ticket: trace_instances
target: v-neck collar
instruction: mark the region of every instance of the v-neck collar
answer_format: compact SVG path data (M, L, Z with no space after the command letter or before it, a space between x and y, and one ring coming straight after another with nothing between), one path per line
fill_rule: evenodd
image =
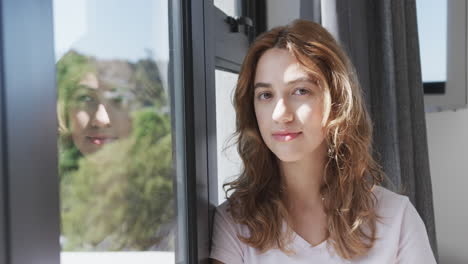
M292 229L291 228L293 238L292 241L293 245L299 249L303 249L316 250L321 250L325 248L326 248L328 239L326 239L317 245L316 246L312 246L311 244L298 234ZM283 221L283 232L287 232L287 225L286 221Z
M327 239L315 246L313 246L307 241L302 237L294 231L292 229L293 235L293 243L302 249L319 250L326 248L327 243Z

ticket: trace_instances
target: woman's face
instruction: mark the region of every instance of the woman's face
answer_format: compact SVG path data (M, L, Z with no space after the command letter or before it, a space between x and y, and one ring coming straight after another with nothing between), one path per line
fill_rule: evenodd
M323 112L323 96L320 88L315 81L310 79L309 75L305 72L294 57L285 49L272 48L266 51L259 60L256 70L254 86L254 108L261 135L266 145L281 161L291 162L326 156L325 134L322 124Z
M79 83L71 98L71 103L69 112L69 116L71 123L71 131L73 142L81 152L85 155L93 153L100 149L105 145L119 139L129 136L131 132L131 120L127 109L124 104L124 98L122 94L99 81L95 74L89 72Z

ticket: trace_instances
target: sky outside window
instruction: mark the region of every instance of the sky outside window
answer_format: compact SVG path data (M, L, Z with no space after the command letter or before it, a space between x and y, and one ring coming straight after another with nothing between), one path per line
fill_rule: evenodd
M417 18L419 35L419 39L421 62L422 78L423 82L445 82L447 78L446 76L447 60L447 1L441 0L417 0Z

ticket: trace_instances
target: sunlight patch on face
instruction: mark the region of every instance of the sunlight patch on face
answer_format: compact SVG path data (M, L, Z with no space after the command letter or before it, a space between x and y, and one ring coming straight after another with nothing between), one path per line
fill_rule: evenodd
M308 77L307 73L303 70L301 65L299 63L296 63L289 65L284 72L283 77L283 82L286 83L299 79Z
M80 111L76 114L79 125L83 128L87 126L88 122L90 121L90 117L88 113L85 111Z
M323 101L322 103L324 112L322 122L322 126L325 127L327 123L330 116L331 110L331 98L329 90L327 88L323 94Z
M306 118L313 110L311 106L307 104L303 104L297 108L296 113L297 113L296 115L301 124L303 124L306 122Z
M100 120L101 122L106 123L110 122L109 115L106 109L103 104L99 104L98 109L96 112L96 119Z

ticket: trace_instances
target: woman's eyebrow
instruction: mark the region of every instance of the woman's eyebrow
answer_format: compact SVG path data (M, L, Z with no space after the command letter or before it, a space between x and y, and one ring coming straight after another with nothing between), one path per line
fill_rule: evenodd
M77 85L76 90L91 90L93 91L97 89L92 87L91 87L86 84L78 84L78 87Z
M257 82L256 84L255 82L254 89L254 90L258 88L270 88L273 86L269 83Z
M302 78L295 79L287 82L287 85L289 85L301 82L308 82L312 84L316 84L316 82L311 79L307 77L300 77ZM272 86L270 83L258 82L254 84L254 90L258 88L271 88Z
M294 84L300 82L308 82L312 84L316 84L316 82L311 79L307 77L303 77L301 78L300 78L293 80L287 82L288 85Z
M72 92L72 93L70 94L75 95L81 92L91 93L95 93L96 91L96 89L83 84L79 84Z

